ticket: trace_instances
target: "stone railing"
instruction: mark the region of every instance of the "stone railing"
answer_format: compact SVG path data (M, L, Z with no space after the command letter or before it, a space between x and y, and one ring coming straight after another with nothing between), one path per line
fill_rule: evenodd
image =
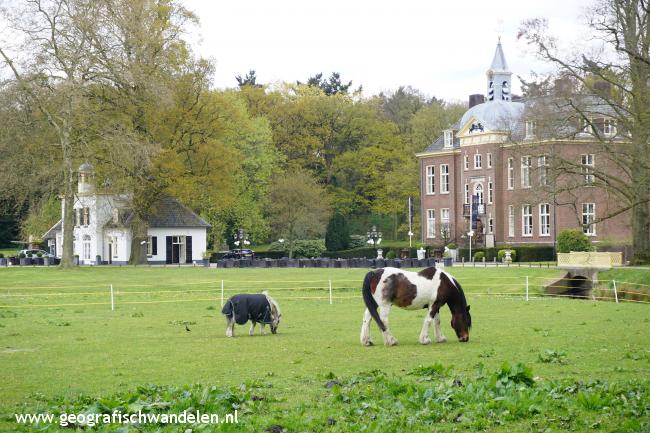
M623 252L571 252L569 253L558 253L558 266L563 267L584 267L607 268L614 266L623 266Z

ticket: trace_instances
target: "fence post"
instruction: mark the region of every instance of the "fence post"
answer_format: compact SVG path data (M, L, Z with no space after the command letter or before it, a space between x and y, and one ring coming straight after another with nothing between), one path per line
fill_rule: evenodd
M221 305L223 308L224 300L224 281L222 278L221 283Z
M111 305L111 311L114 311L114 295L113 286L111 283L110 287L110 291Z
M617 288L615 280L612 280L613 284L613 286L615 298L616 303L619 303L617 292Z
M332 303L332 282L333 281L329 280L329 300L330 306Z
M526 301L529 301L529 277L527 276L525 277L526 281Z

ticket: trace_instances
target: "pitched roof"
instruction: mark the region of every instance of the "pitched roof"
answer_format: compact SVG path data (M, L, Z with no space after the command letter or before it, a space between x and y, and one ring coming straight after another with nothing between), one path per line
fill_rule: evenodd
M172 197L164 196L153 206L151 214L147 219L148 227L212 227L207 222L185 206ZM131 218L127 221L130 222Z
M57 232L62 230L62 219L60 219L57 223L50 228L43 236L42 239L54 239L56 235L56 231Z
M499 39L495 52L492 63L490 69L494 71L508 71L508 67L502 47L500 40Z

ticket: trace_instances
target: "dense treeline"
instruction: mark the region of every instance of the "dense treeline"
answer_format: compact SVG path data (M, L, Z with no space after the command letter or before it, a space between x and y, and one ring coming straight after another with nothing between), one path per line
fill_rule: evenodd
M407 232L407 197L418 197L419 175L414 154L423 149L462 114L463 106L428 98L409 86L368 98L334 72L327 80L319 73L302 83L258 84L254 72L233 78L233 89L211 88L212 63L195 57L180 35L196 18L175 1L109 1L103 6L88 1L44 1L44 10L62 15L40 44L32 45L22 54L32 59L13 69L13 77L0 86L0 122L5 126L0 134L0 200L4 220L20 221L22 234L0 229L0 244L17 237L40 236L61 216L54 197L64 194L72 179L70 169L88 161L96 169L95 183L100 190L133 192L132 209L143 220L161 194L172 194L213 224L208 240L214 248L221 248L236 228L244 227L254 244L285 236L312 237L324 235L328 215L335 212L350 220L352 232L364 233L371 222L378 223L390 239ZM295 203L292 219L319 223L308 230L282 227L277 220L289 221L277 203L303 196L306 203ZM27 31L39 16L39 12L28 8L7 18L18 31L22 29L27 44L35 33ZM87 48L74 45L66 36L72 33L88 42ZM11 66L11 47L2 46L5 65ZM62 72L51 72L63 63ZM142 254L132 250L132 258Z

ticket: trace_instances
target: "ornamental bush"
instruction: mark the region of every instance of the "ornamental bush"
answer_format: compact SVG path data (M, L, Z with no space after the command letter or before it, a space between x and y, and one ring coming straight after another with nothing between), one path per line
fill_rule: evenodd
M335 251L348 249L350 245L350 236L349 229L346 218L338 212L333 215L328 224L325 239L325 244L327 251Z
M565 229L560 232L557 238L558 252L563 253L567 253L573 251L577 252L586 251L592 251L593 247L589 238L579 229Z

